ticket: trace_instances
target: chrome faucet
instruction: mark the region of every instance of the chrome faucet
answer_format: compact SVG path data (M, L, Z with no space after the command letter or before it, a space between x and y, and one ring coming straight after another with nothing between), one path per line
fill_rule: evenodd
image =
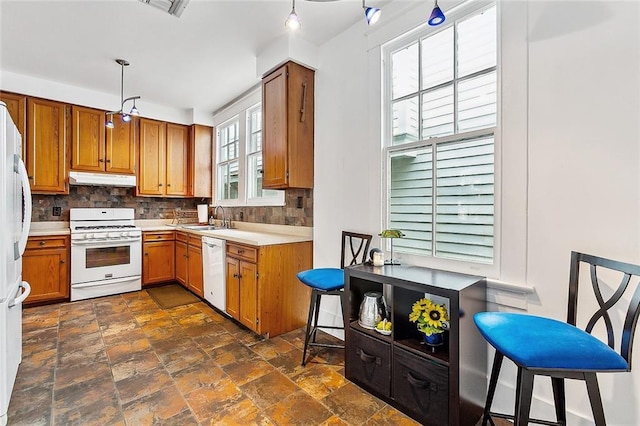
M217 219L218 218L218 214L217 213L219 207L222 211L222 227L225 228L230 228L231 226L230 221L231 220L227 221L225 211L223 206L219 205L217 205L214 209L214 215Z

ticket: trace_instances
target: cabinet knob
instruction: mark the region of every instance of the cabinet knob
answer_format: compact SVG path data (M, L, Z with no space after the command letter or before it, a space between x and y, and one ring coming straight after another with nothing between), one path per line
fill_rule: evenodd
M106 162L107 163L111 163L111 160L107 159Z
M244 250L242 249L238 249L237 252L239 254L243 254L244 252Z
M40 240L39 245L43 246L47 243L45 241L41 241Z
M148 256L148 253L146 252L143 254L146 256Z
M97 160L101 163L102 163L106 160L102 159Z
M65 260L63 259L59 261L61 262L59 263L64 264L65 262Z
M164 185L161 183L159 183L158 186L161 187Z

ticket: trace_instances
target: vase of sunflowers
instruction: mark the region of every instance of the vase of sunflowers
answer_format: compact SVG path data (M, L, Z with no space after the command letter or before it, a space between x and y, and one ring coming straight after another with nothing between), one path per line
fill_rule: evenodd
M432 347L432 351L435 351L435 347L444 344L444 332L448 327L449 316L445 305L436 303L427 298L422 298L414 303L412 307L412 311L409 315L409 320L417 324L417 329L424 334L424 339L426 344Z

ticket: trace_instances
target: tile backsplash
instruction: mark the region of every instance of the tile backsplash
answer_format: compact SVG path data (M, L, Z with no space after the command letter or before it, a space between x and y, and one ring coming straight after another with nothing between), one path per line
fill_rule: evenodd
M212 199L192 198L168 198L138 197L134 196L134 188L83 186L71 186L69 195L44 195L36 194L32 195L33 205L32 221L36 222L53 221L69 221L69 208L91 207L134 208L136 219L173 219L173 209L195 210L197 204L210 203ZM286 191L286 205L282 207L239 207L225 208L226 215L236 221L303 226L313 226L313 190L295 190ZM53 216L53 209L56 205L62 209L62 216ZM298 208L298 197L302 197L302 207Z

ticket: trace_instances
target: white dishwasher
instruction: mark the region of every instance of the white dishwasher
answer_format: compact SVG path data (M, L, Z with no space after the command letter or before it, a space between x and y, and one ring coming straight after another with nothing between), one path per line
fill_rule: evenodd
M215 307L225 313L226 307L226 275L225 250L226 244L224 240L203 236L202 241L203 270L204 290L204 298Z

